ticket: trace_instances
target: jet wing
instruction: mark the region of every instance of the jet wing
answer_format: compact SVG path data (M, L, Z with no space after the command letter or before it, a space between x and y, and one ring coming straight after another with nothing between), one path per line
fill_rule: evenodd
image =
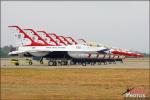
M27 51L13 51L8 53L8 55L15 56L19 56L17 55L23 56L24 55L29 56L33 55L31 56L43 56L47 55L50 51L46 51L40 50L39 51L35 50L29 50Z
M9 52L8 55L12 55L25 53L27 52L23 51L11 51L13 52Z

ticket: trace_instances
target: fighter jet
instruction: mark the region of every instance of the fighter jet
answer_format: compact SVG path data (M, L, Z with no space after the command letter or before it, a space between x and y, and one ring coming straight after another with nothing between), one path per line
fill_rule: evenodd
M54 35L52 37L58 40L57 43L54 39L54 41L45 41L46 38L43 38L41 34L41 36L36 32L32 29L22 29L17 26L9 26L9 27L14 29L15 31L15 35L19 41L17 42L21 42L20 47L19 45L18 50L10 52L9 55L21 55L29 57L37 57L55 59L61 58L70 59L74 59L72 58L79 59L87 59L89 58L89 54L96 54L99 49L99 48L95 47L91 47L87 45L77 44L77 42L70 37L67 37L71 39L71 43L66 39L64 38L65 41L69 44L69 43L71 44L72 42L72 45L66 45L63 40L60 39L60 37L53 33L54 34L48 34L47 37L48 37L47 40L50 39L50 35ZM100 48L102 49L104 49L105 48ZM74 41L74 45L73 43Z
M44 31L35 31L32 29L21 29L20 27L16 26L9 26L10 28L14 29L15 34L14 32L16 38L17 38L19 44L18 46L18 50L10 52L9 55L21 55L27 57L40 58L40 62L42 63L43 58L47 58L49 60L48 64L51 65L57 65L57 61L59 60L61 64L67 64L68 60L70 60L75 63L79 62L85 65L86 65L87 62L92 62L92 63L104 61L105 62L109 60L110 62L110 59L114 61L116 54L119 57L118 55L123 55L126 53L122 54L121 53L123 52L119 52L113 49L111 49L107 47L99 45L93 46L95 45L87 44L87 42L83 39L78 39L83 42L82 43L78 43L76 40L71 37L59 36L54 33L48 33ZM117 59L121 59L123 58L115 58Z

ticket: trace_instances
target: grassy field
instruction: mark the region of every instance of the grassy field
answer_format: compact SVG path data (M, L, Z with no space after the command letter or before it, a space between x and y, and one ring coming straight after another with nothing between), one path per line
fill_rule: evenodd
M76 69L67 68L62 69L56 68L58 69L52 68L54 69L46 69L38 68L34 69L21 68L23 69L15 68L2 68L1 71L1 99L4 100L69 100L102 100L118 100L123 99L123 95L121 95L122 93L126 91L127 88L131 88L133 87L137 88L141 88L145 90L148 94L149 82L149 70L147 69L91 69L84 69L80 68Z

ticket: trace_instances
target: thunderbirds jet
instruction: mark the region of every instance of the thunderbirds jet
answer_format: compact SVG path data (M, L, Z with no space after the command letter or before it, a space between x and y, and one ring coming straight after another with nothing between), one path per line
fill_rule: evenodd
M18 41L18 50L10 52L9 55L13 56L14 55L19 55L27 57L40 58L40 62L42 62L43 58L47 58L49 60L48 64L51 66L52 65L57 65L59 60L61 64L67 64L68 62L68 60L70 60L74 63L80 63L84 65L86 65L87 62L94 63L98 62L102 62L106 63L107 61L110 62L115 62L115 60L119 60L121 61L127 56L141 57L143 55L125 51L119 50L104 46L96 44L96 45L89 44L83 39L78 39L79 42L78 42L74 39L71 37L59 36L54 33L48 33L44 31L35 31L32 29L22 29L18 26L9 26L9 28L13 29L14 34Z

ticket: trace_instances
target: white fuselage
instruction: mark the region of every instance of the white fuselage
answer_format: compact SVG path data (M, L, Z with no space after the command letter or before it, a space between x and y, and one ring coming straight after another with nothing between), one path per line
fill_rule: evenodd
M27 52L34 56L44 56L49 54L49 52L54 52L65 51L69 54L68 55L74 58L87 58L89 54L93 54L92 55L91 57L97 53L97 51L104 49L103 47L99 48L101 47L93 47L85 45L79 44L78 45L74 45L60 46L23 46L19 47L17 51L13 51L9 53L10 54L8 55L19 54L27 53Z
M118 55L115 55L117 56L107 53L109 54L101 54L97 52L99 51L107 48L103 47L99 47L91 46L80 44L76 45L72 45L62 46L23 46L19 47L17 51L13 51L9 53L9 55L18 54L22 54L29 53L34 56L45 56L49 54L51 52L57 52L61 51L60 52L64 51L67 52L68 55L73 58L93 58L100 59L104 58L105 59L112 58L117 59L118 57Z

